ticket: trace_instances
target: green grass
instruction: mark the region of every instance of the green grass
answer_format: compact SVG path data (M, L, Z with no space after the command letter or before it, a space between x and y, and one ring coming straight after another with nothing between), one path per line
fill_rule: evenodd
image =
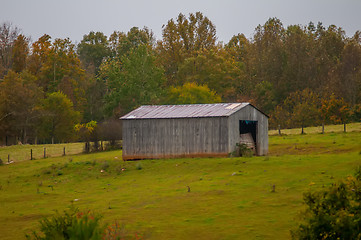
M26 233L37 227L41 218L53 214L55 210L62 210L72 205L84 209L92 209L104 216L103 221L108 224L117 221L126 226L128 233L138 233L150 239L290 239L289 230L296 226L299 212L303 209L302 196L304 191L321 189L353 173L355 167L361 164L361 132L276 136L270 136L270 155L266 157L238 158L206 158L151 160L125 162L121 161L121 151L117 151L24 161L0 167L0 239L22 239ZM272 192L273 184L276 191Z
M0 157L4 162L8 162L8 155L10 155L10 161L19 162L27 160L30 160L31 152L31 148L33 151L33 159L39 159L44 158L44 148L46 148L46 157L53 157L62 156L64 148L65 146L65 151L66 155L70 155L77 154L81 153L83 151L84 143L67 143L65 144L56 144L34 145L16 145L4 147L0 147Z
M325 133L342 132L344 131L344 127L342 123L337 125L329 125L325 126ZM346 125L346 130L347 132L351 132L355 131L356 132L360 132L361 130L361 122L357 123L351 123ZM307 134L321 133L322 131L322 126L319 126L315 127L310 127L304 128L304 132ZM281 134L287 134L285 135L296 134L300 134L301 132L301 128L295 128L293 129L281 129ZM270 130L268 135L278 135L278 130Z

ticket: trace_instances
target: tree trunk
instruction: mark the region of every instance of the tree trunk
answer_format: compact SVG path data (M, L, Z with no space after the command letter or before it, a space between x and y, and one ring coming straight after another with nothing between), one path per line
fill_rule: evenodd
M344 123L344 131L346 134L346 123Z
M302 124L301 129L302 127L301 134L304 134L304 128Z
M322 123L322 134L324 134L324 123Z
M278 127L278 135L281 136L281 128L279 124Z
M53 145L54 143L54 136L53 135L51 140Z

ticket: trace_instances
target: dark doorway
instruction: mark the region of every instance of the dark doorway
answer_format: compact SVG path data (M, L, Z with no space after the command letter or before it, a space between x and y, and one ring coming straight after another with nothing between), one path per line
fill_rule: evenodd
M239 131L240 135L247 134L251 134L255 147L257 148L256 144L257 142L257 121L240 120L239 123Z

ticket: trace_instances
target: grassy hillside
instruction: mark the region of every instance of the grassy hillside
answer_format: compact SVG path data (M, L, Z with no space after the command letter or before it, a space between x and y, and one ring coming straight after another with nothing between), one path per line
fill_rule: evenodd
M361 131L346 133L336 133L277 136L270 136L270 155L266 157L148 160L124 163L121 159L121 151L108 152L25 161L0 167L0 239L22 239L25 233L36 227L41 217L50 216L56 210L62 210L72 205L84 209L92 209L102 214L105 224L117 221L125 226L130 235L138 233L150 239L240 239L290 239L289 230L296 225L298 212L302 209L302 192L309 190L317 190L353 173L354 168L361 164ZM276 191L271 192L273 184Z

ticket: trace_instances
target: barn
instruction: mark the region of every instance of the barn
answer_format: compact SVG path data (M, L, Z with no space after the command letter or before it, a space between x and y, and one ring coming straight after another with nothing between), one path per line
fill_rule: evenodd
M146 159L163 158L186 157L224 157L235 151L237 143L245 143L253 147L256 155L266 155L268 151L268 116L249 103L219 103L215 104L164 105L150 105L140 107L120 118L123 124L123 160Z

